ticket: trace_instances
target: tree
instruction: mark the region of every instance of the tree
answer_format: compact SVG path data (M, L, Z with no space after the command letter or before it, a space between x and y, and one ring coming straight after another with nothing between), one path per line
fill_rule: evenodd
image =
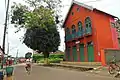
M60 0L25 0L29 5L35 9L41 6L45 6L46 8L50 8L49 9L54 11L55 13L54 14L56 21L57 24L61 23L63 21L59 19L62 15L60 14L61 12L61 7L63 7L62 3L61 5L62 1Z
M28 6L20 4L20 3L18 4L14 3L14 5L10 8L12 8L11 13L12 13L11 16L12 20L11 21L12 24L15 24L15 28L16 27L18 28L18 32L21 28L31 27L32 26L28 26L32 24L34 27L34 24L37 24L35 23L40 24L38 26L40 25L41 27L40 23L43 23L39 21L44 21L42 22L46 21L45 18L46 19L50 19L48 20L47 21L49 21L49 22L54 20L56 23L57 24L61 23L62 21L63 20L59 20L61 16L60 14L61 10L60 9L62 5L60 3L62 2L59 0L25 0L27 4L28 3L29 5ZM54 19L51 20L51 18L52 18ZM41 26L44 27L44 25ZM43 19L45 20L42 20Z
M39 5L41 6L37 5L36 4L39 3L37 0L35 0L36 2L34 3L34 1L34 0L29 0L28 0L29 4L34 4L34 6L33 9L31 9L24 5L18 4L14 4L14 6L12 6L12 15L11 19L12 17L11 23L16 25L15 26L19 29L18 30L19 32L20 28L25 28L26 30L26 34L25 32L23 43L25 43L25 45L34 50L39 50L39 52L43 52L44 56L45 59L46 57L46 61L49 56L49 53L52 52L56 52L54 51L58 50L58 47L60 43L60 39L59 32L57 30L57 23L58 23L60 22L55 22L59 20L56 20L56 16L54 8L52 7L51 6L52 2L49 6ZM43 0L45 2L50 0ZM32 3L31 1L32 1L33 1ZM57 18L58 19L58 15Z
M32 57L32 53L31 52L27 52L25 55L26 60L27 59L30 59Z
M48 63L47 57L48 59L50 52L54 52L58 50L58 47L60 43L60 38L59 33L54 25L52 26L48 25L49 28L47 30L43 28L31 28L27 29L26 33L25 34L23 43L25 43L25 45L26 45L30 48L34 50L39 50L39 52L43 52L44 58L46 59L46 63Z

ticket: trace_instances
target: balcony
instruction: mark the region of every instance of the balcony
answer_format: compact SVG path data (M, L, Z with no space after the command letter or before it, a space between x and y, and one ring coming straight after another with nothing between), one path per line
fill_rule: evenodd
M70 34L65 37L65 41L68 41L73 40L77 38L82 38L84 33L84 31L79 31L73 34Z
M65 41L68 41L72 39L72 35L71 34L68 34L67 36L66 34Z
M75 33L73 34L72 35L72 39L76 38L76 33Z
M93 35L92 34L92 28L91 27L87 27L85 30L85 36Z
M82 30L77 32L76 33L76 38L80 38L84 36L83 35L84 31Z

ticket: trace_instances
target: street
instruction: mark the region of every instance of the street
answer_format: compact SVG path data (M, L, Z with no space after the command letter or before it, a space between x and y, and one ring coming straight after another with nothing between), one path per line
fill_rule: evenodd
M32 66L32 73L29 75L26 74L25 70L23 65L21 66L17 66L15 67L14 76L14 80L118 80L120 79L116 79L108 76L102 76L94 74L92 74L85 72L81 72L70 70L59 69L55 68L51 68L39 66Z

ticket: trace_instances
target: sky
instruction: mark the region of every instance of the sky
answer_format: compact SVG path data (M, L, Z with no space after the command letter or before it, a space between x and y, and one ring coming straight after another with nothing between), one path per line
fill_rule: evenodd
M25 54L25 53L29 52L33 52L33 50L29 49L29 48L21 42L19 38L22 38L20 37L24 36L25 30L19 31L21 32L16 33L14 32L18 29L14 28L14 26L10 24L8 24L8 35L6 37L6 47L8 46L7 42L9 42L9 54L15 57L18 49L18 54L19 52L18 56L24 56ZM74 0L85 4L86 4L90 6L94 6L93 7L108 13L118 17L120 18L120 4L119 6L120 0L96 0L98 1L94 0ZM5 1L3 0L1 0L0 5L0 44L2 47L3 33L5 18ZM64 19L67 13L70 6L72 0L62 0L62 4L65 5L66 5L62 10L63 19ZM65 50L64 37L64 29L59 29L61 41L61 43L59 47L59 50L63 51ZM10 0L10 6L11 6L13 2L23 3L23 0ZM7 52L7 49L6 50Z

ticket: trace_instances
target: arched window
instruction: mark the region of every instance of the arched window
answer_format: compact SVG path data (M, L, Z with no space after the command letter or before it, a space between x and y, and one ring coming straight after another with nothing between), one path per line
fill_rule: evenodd
M92 27L91 24L91 20L88 16L85 20L85 27L87 28Z
M92 27L91 20L88 16L85 20L85 33L87 34L91 34L92 32Z
M76 33L75 25L72 25L72 34Z
M81 31L82 31L82 22L80 20L78 23L78 30Z

